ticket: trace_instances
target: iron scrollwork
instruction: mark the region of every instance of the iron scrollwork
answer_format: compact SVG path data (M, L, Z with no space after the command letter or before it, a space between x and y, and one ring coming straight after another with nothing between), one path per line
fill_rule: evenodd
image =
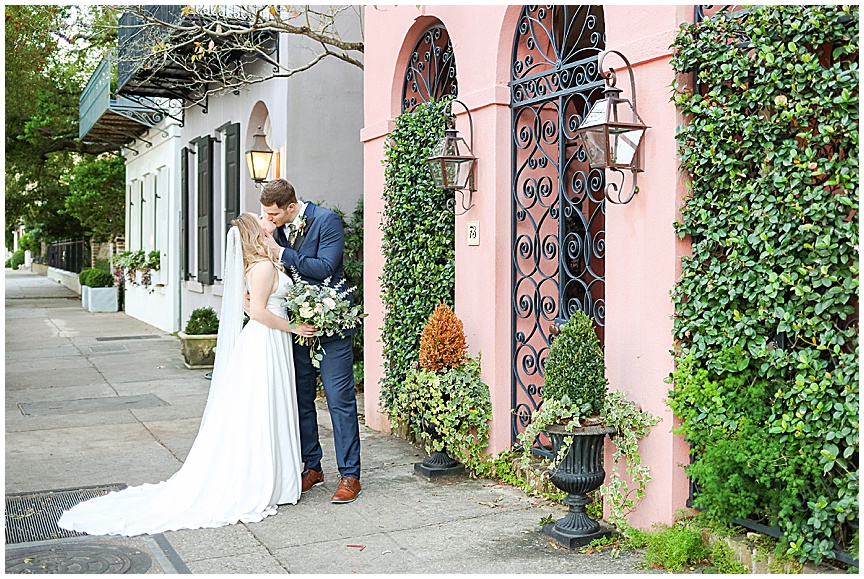
M420 103L440 99L445 96L458 97L455 59L448 32L443 25L434 25L424 31L413 50L408 62L403 85L402 104L402 112L410 112Z
M512 443L530 422L532 413L542 402L543 369L550 345L549 327L581 310L593 318L602 344L605 319L605 184L603 171L590 169L584 152L574 132L595 101L603 96L604 81L596 62L605 45L603 9L599 6L527 6L522 9L514 42L511 75L512 143L512 335Z

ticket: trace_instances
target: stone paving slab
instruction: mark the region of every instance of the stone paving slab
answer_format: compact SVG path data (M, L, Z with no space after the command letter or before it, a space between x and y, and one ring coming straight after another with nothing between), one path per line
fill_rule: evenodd
M27 436L41 435L39 431L48 431L61 430L66 431L70 429L106 426L121 424L127 424L131 427L141 422L130 412L101 413L89 414L45 416L24 416L18 408L14 410L7 410L5 416L7 437L11 434L27 434Z
M113 412L143 408L158 407L168 405L165 401L151 393L139 395L105 397L52 401L39 401L20 403L19 407L25 416L42 416L97 413L102 412Z
M13 369L8 366L5 374L6 390L11 390L48 387L53 388L81 385L85 386L103 384L107 381L101 372L91 365L77 368L68 368L61 371L49 371L39 372L16 365Z
M17 404L24 402L55 400L66 400L78 398L91 398L105 396L116 396L117 392L109 383L89 385L76 385L67 387L25 388L6 391L6 410L19 410Z

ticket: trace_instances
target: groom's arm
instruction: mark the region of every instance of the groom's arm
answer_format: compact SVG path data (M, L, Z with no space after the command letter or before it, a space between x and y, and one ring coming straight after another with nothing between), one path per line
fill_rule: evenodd
M344 232L338 215L334 213L328 213L316 219L326 220L321 225L317 255L313 256L303 255L289 247L285 247L280 258L287 271L292 267L302 276L319 281L332 277L337 270L343 257L344 247Z

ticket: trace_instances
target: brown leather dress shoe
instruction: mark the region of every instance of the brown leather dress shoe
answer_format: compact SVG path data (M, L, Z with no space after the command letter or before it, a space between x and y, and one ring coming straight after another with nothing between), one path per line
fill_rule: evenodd
M302 492L306 492L315 486L322 484L324 479L323 473L311 469L307 469L301 474L302 486Z
M348 503L354 501L359 495L361 491L361 487L358 480L350 477L342 477L338 487L331 500L332 503Z

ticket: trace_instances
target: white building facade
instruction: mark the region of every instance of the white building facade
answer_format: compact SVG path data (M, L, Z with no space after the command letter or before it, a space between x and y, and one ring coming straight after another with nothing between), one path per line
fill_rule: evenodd
M257 132L262 131L274 154L268 179L285 178L294 185L298 198L351 212L363 193L363 155L360 133L363 123L363 71L359 68L333 58L325 58L309 69L287 78L273 78L229 93L209 96L202 106L173 98L173 110L122 148L126 163L126 251L160 252L160 269L153 272L149 287L125 282L125 312L168 333L183 330L193 309L211 306L219 313L221 303L224 242L231 220L243 211L261 213L260 188L248 172L245 156ZM273 57L290 69L308 62L317 44L304 37L281 33ZM125 74L132 81L125 81L121 56L120 93L132 100L168 102L149 82L159 77L160 71ZM359 37L360 20L353 14L344 14L345 31ZM120 54L129 38L124 37L121 18ZM273 65L258 61L248 66L264 69ZM151 7L155 11L174 7Z

